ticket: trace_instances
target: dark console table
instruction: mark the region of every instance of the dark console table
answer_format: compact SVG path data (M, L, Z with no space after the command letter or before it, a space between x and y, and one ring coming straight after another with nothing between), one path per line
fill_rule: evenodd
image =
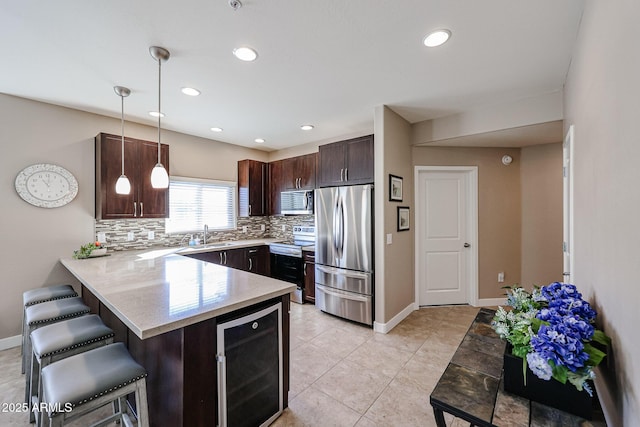
M444 411L468 422L473 426L490 427L513 426L584 426L585 420L564 412L512 394L504 391L502 383L502 369L505 344L491 328L491 321L495 314L494 310L482 308L476 317L430 396L430 400L438 427L446 427ZM598 411L588 425L602 427L606 426L602 413Z

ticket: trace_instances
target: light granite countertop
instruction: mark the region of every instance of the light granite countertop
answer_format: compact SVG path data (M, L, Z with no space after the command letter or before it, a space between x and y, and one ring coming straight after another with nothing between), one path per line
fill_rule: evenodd
M131 330L140 338L144 339L193 324L273 298L284 295L296 289L294 284L230 268L180 255L184 248L168 248L118 252L99 257L78 260L71 258L64 258L59 261ZM269 238L242 242L213 250L219 250L267 244Z

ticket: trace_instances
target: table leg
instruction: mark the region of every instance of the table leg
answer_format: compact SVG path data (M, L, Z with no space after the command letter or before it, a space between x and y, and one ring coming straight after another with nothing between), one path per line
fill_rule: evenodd
M442 410L435 407L433 408L434 412L434 415L437 427L447 427L445 422L444 415Z

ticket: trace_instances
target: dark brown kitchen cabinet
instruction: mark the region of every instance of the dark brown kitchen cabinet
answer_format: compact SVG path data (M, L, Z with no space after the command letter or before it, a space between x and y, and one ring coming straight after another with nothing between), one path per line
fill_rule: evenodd
M120 195L115 192L115 184L122 171L121 136L99 133L95 139L95 180L96 186L95 201L96 205L95 210L96 219L149 218L167 218L169 213L169 200L168 189L154 189L151 184L151 172L157 163L157 154L158 146L156 142L145 141L125 137L125 173L131 184L131 192L127 195ZM169 172L169 146L161 143L161 162Z
M209 254L212 254L207 261L233 268L242 270L246 270L245 255L245 248L240 248L238 249L231 249L219 251L209 252Z
M204 261L226 266L232 268L250 272L267 276L269 275L269 248L265 245L251 247L203 252L188 254L186 256Z
M263 245L254 247L246 248L246 257L247 261L246 270L247 271L265 276L269 276L270 270L269 250L268 246Z
M315 303L315 251L303 251L304 285L304 299L306 302Z
M373 135L361 137L324 145L319 147L318 169L318 186L322 187L374 183L374 150Z
M304 155L271 162L269 164L269 214L274 215L280 214L280 193L284 191L301 189L302 190L312 190L316 188L316 177L317 153Z
M252 160L242 160L238 162L238 181L239 203L239 216L243 217L252 216L263 216L267 214L267 199L266 195L267 181L267 164L263 162Z

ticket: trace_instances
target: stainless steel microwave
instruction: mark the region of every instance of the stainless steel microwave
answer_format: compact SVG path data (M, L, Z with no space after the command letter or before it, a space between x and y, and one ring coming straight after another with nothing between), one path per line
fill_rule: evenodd
M314 190L296 190L294 191L287 191L281 192L281 214L288 215L296 215L313 214L314 212L313 206L314 202Z

